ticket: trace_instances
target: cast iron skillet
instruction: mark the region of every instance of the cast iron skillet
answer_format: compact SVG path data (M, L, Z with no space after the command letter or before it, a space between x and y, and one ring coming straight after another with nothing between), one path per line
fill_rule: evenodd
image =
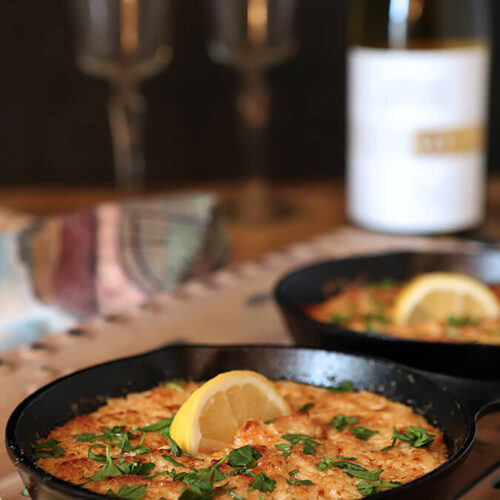
M11 415L6 427L6 442L9 454L34 500L83 498L96 500L108 498L71 485L46 473L35 465L29 445L39 437L45 437L54 426L63 424L78 415L89 413L103 404L104 398L120 396L129 392L146 390L169 378L189 378L203 380L230 369L253 369L273 379L288 379L323 386L347 379L352 381L356 389L365 389L386 395L389 399L410 404L444 431L451 458L436 470L419 479L390 491L377 494L376 498L415 500L427 499L446 500L453 476L468 454L475 437L477 415L487 407L492 410L500 400L500 385L495 383L462 380L438 375L425 374L385 361L321 350L287 347L241 347L171 346L156 351L96 366L62 378L42 388L22 402Z
M500 380L500 346L463 343L430 342L404 339L377 334L362 333L319 322L304 314L304 306L320 302L326 298L324 286L328 281L338 278L376 280L386 277L392 277L398 280L405 280L422 273L437 271L461 272L471 275L486 283L500 283L500 252L488 251L476 254L424 252L402 252L379 254L324 262L300 269L285 276L277 285L274 292L276 300L297 345L312 347L331 348L349 352L357 352L376 355L425 370L470 378Z

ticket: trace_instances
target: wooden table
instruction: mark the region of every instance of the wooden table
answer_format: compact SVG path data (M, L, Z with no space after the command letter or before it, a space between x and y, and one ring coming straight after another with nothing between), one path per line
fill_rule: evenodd
M242 263L250 259L258 258L270 251L278 250L292 243L313 237L345 224L344 193L342 182L327 181L276 186L274 190L277 197L298 207L295 215L277 223L261 226L237 224L229 219L228 230L233 249L233 262L241 264L243 272L251 276L255 269ZM110 189L98 188L55 188L29 187L31 188L0 189L0 229L10 229L24 226L32 217L57 214L90 207L100 202L121 198L123 194ZM481 427L480 435L482 439L476 447L474 458L468 468L481 472L484 467L482 457L488 455L487 464L492 466L500 460L500 435L497 431L500 414L489 416ZM488 237L500 239L500 178L490 181L488 197L488 217L482 230ZM232 327L253 322L253 333L241 332L246 335L255 335L255 325L261 323L260 337L256 341L270 338L271 332L279 332L274 341L287 342L282 325L278 325L276 313L269 307L262 319L254 320L235 318ZM229 184L199 185L193 188L214 191L219 195L223 204L233 202L240 195L237 186ZM9 491L0 491L0 498L4 495L7 500L18 498L19 484L15 477L8 487ZM146 194L151 195L173 191L187 191L188 187L176 186L168 189L147 190ZM463 499L494 500L490 490L482 496L468 496ZM251 284L244 294L260 292L261 288L253 289ZM120 323L107 328L121 328ZM127 196L138 196L140 193L128 193ZM273 283L265 281L267 288ZM221 337L215 342L225 342ZM223 279L232 279L223 275ZM263 282L259 281L260 288ZM201 341L197 338L192 341Z

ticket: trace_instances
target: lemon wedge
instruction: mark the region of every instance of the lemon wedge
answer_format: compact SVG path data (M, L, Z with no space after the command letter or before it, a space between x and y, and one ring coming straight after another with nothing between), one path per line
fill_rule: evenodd
M393 322L397 325L407 325L432 320L445 320L451 317L462 317L475 318L496 317L500 315L500 304L495 294L485 285L479 281L467 275L452 273L442 273L438 272L421 275L411 280L399 293L393 307Z
M212 452L232 445L237 430L248 420L266 420L292 413L289 405L267 378L253 371L237 370L223 373L209 380L193 392L180 408L171 424L170 433L173 440L180 446L182 450L192 455Z

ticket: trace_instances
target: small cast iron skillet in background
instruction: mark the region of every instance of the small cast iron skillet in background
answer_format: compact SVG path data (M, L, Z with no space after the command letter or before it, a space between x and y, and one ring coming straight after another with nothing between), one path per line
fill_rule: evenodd
M18 406L9 419L6 430L6 442L9 454L33 500L98 499L108 498L77 487L52 476L37 467L29 445L41 437L46 437L53 427L64 423L78 415L92 412L104 403L105 398L121 396L127 393L146 390L170 378L204 380L224 371L235 369L248 369L257 371L273 379L286 379L325 387L348 378L356 389L365 389L382 394L393 400L409 404L444 432L450 455L446 463L425 476L393 490L377 494L376 498L415 500L447 500L454 476L469 453L475 437L477 415L487 407L493 408L500 399L500 388L497 383L461 380L437 375L425 374L385 361L321 350L287 347L243 347L171 346L156 351L96 366L62 378L37 391Z
M488 251L474 254L425 252L398 252L364 256L324 262L297 270L285 276L276 286L274 295L296 344L301 346L329 348L350 352L356 352L380 356L424 370L470 378L500 380L500 345L490 345L467 343L430 342L398 338L376 333L357 332L333 325L322 323L307 316L304 310L305 306L326 300L325 285L330 281L339 279L376 281L386 277L404 281L423 273L438 271L464 273L475 277L486 284L500 283L500 251Z

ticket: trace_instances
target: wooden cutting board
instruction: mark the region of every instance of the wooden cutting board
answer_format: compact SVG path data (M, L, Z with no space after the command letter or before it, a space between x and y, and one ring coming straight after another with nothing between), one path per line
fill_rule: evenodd
M399 249L410 249L452 251L478 249L478 244L461 242L451 239L430 239L379 235L349 228L343 228L330 233L268 255L258 260L225 269L184 285L173 295L158 295L142 306L111 317L96 317L74 329L51 336L38 343L26 346L0 356L0 427L3 434L8 416L21 400L39 387L60 376L94 364L147 351L174 342L217 344L287 344L292 343L270 294L279 277L290 270L311 262L351 255ZM489 471L488 479L463 496L463 500L482 500L500 498L500 494L489 486L490 479L497 476L492 469L500 460L500 414L489 415L481 429L479 440L456 492ZM2 446L0 450L0 499L5 500L19 500L22 485Z

